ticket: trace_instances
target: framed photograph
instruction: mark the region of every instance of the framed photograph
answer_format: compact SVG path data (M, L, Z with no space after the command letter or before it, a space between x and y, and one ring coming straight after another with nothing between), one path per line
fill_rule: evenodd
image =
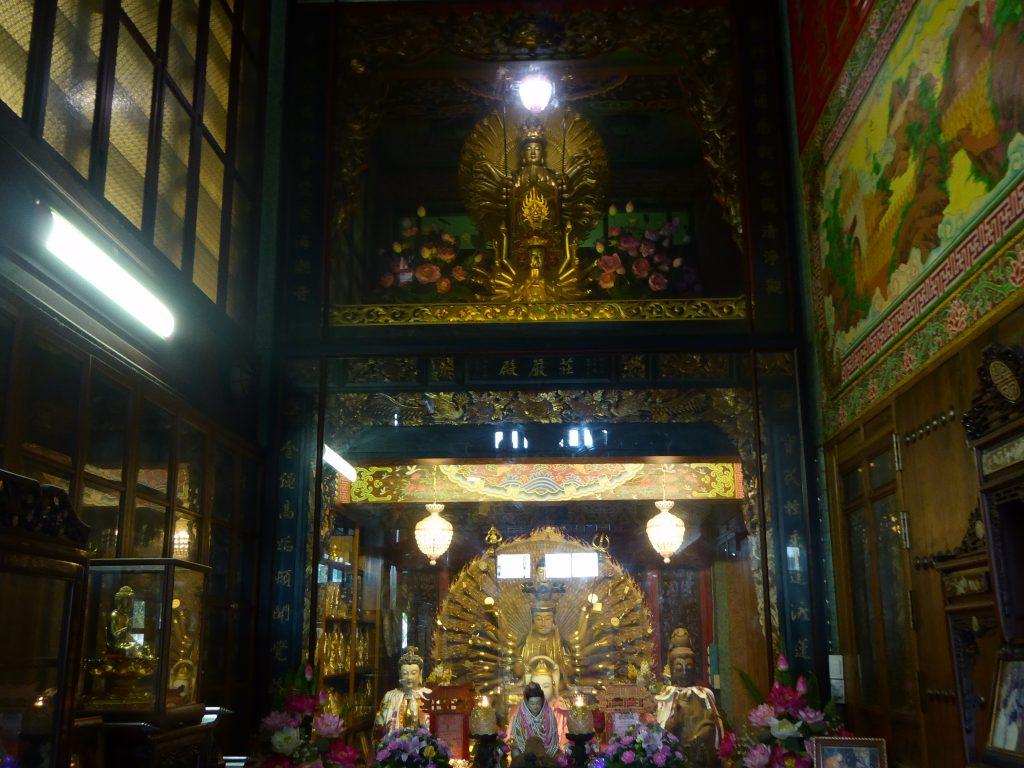
M986 750L1003 756L1024 759L1024 659L1001 659L997 670L993 712Z
M815 768L887 768L886 748L884 739L876 738L841 737L814 737L813 755Z

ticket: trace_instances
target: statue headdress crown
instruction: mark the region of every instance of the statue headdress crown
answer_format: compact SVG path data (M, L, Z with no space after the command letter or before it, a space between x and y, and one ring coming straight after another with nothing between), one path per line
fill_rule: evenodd
M553 676L553 669L545 659L541 659L536 662L531 671L531 676L533 677L546 675L549 676Z
M399 666L416 665L422 669L423 665L423 658L419 655L417 646L408 646L400 657L399 662Z
M543 123L538 117L530 117L523 123L521 131L522 134L521 143L536 142L546 143L546 138Z

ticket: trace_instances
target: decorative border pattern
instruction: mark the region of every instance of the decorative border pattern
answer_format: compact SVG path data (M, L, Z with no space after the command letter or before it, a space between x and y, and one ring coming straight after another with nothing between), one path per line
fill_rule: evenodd
M915 5L916 0L877 0L863 29L809 140L804 154L822 151L827 161L860 104L866 91L896 39L901 28ZM822 149L823 145L832 147L826 154Z
M638 322L694 320L742 320L747 317L746 300L742 297L685 299L519 303L513 302L471 303L334 305L331 310L331 326L336 327L407 325L431 325L473 323L532 322L562 322L615 321Z
M826 402L824 421L826 434L833 434L848 424L862 411L936 356L972 325L983 321L1019 293L1019 289L1024 285L1024 229L1012 238L980 269L918 323L917 327L908 333L901 343L891 349L846 390Z

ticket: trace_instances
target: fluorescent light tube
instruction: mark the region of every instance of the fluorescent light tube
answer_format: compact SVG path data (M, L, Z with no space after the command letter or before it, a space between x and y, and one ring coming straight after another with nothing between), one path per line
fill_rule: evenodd
M45 243L46 247L52 254L161 338L167 338L174 332L175 320L169 309L137 280L67 220L55 211L51 210L52 225Z
M357 471L352 465L327 445L323 445L323 460L336 470L343 476L351 482L357 481Z

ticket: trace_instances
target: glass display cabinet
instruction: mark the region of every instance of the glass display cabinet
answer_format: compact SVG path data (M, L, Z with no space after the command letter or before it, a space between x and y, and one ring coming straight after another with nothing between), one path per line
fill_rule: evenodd
M368 550L365 530L350 526L339 516L334 524L325 526L318 572L318 621L315 655L323 688L329 697L330 707L335 711L348 713L349 731L354 732L368 730L377 703L379 668L378 651L380 574L382 561Z
M69 740L73 717L73 696L79 664L80 635L84 603L86 559L89 530L75 515L65 491L51 486L42 486L33 480L0 470L0 614L3 629L0 633L0 765L39 768L70 765Z
M202 619L209 568L179 559L136 559L94 560L90 562L83 659L83 671L79 709L82 714L101 714L108 720L139 720L160 725L200 720L204 709L198 697L202 634Z

